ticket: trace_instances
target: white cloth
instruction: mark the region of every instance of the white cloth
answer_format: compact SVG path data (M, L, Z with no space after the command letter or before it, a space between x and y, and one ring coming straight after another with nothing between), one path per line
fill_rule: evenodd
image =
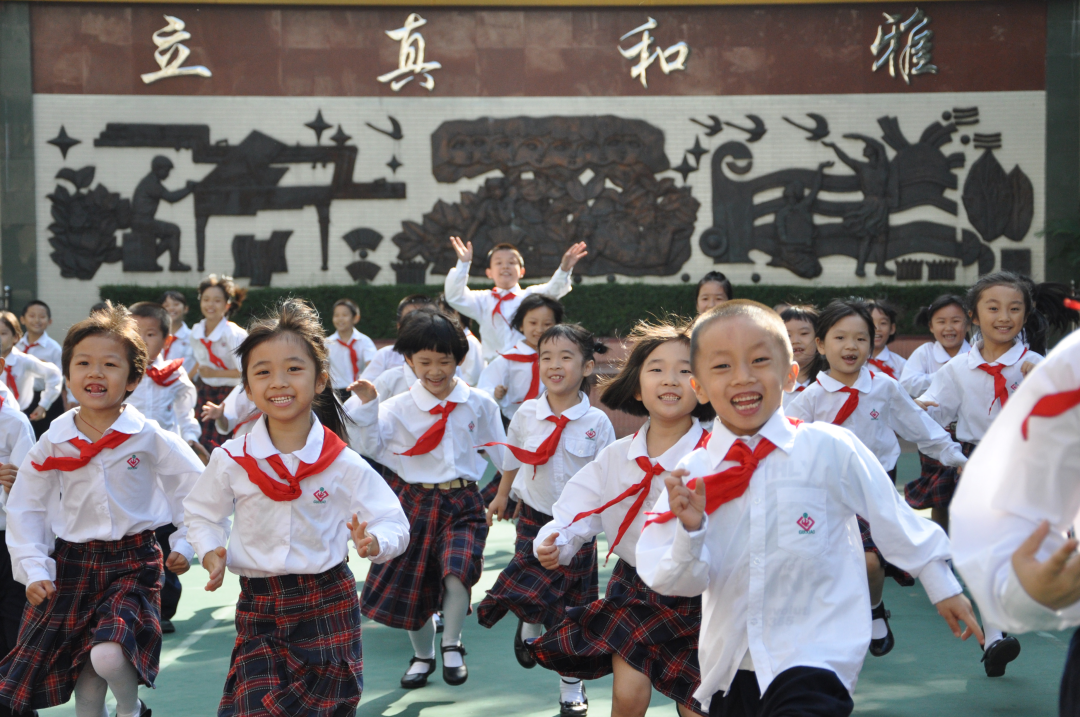
M725 504L707 516L699 530L689 534L678 518L646 526L637 544L637 570L646 585L663 594L681 596L703 595L699 656L701 683L694 695L706 710L714 693L728 689L748 650L763 695L777 674L798 665L832 670L849 691L853 691L871 638L871 620L865 562L856 513L873 524L876 543L887 560L919 578L933 603L962 592L946 562L950 555L948 538L938 526L918 516L900 497L875 456L848 430L823 423L794 425L778 410L748 443L765 437L778 447L757 468L744 495ZM723 460L736 437L718 422L706 449L696 450L679 463L695 479L735 465ZM661 494L654 511L668 510L667 493Z
M236 324L226 320L221 320L208 337L205 332L206 323L204 318L193 327L191 335L191 346L194 358L200 367L215 370L223 370L211 362L208 351L202 340L212 341L210 347L228 370L240 370L239 358L234 352L247 335L246 331ZM241 378L200 377L207 386L235 386L241 382Z
M922 453L949 466L963 466L967 461L959 444L939 425L916 404L897 381L883 374L873 374L865 364L853 386L859 393L859 405L842 425L853 433L875 454L886 471L894 469L901 452L896 435L917 444ZM848 399L849 394L839 390L845 386L824 371L818 374L817 381L803 392L785 410L786 415L805 421L819 421L831 423Z
M810 384L810 382L801 382L797 380L794 389L790 392L785 392L782 398L782 408L786 410L789 405L805 391Z
M508 360L501 354L489 363L481 374L477 387L493 397L497 386L505 386L508 390L502 399L495 399L506 419L512 419L524 400L531 385L533 373L533 364ZM521 339L509 350L502 353L534 356L538 353ZM537 389L542 392L544 387L540 384Z
M559 498L568 480L592 461L598 452L614 442L616 438L610 420L603 411L592 406L584 392L579 392L580 402L562 413L568 420L560 437L558 447L547 463L537 466L523 464L507 449L505 453L504 470L519 468L511 489L511 495L544 514L552 515L552 507ZM545 419L554 416L545 392L537 398L524 402L511 422L507 432L509 444L534 452L556 430L556 424Z
M62 372L62 346L48 335L46 330L38 340L31 345L27 334L23 335L16 344L15 348L24 353L35 357L54 366ZM43 378L37 377L34 381L33 391L43 391L45 387L45 382Z
M571 272L564 271L560 268L555 271L548 282L523 288L518 285L509 290L515 297L503 301L497 314L493 315L497 300L492 289L472 290L467 287L471 262L460 262L448 271L444 286L445 298L452 307L464 315L478 322L483 350L483 359L490 364L499 353L505 353L507 349L523 338L522 334L511 327L510 323L523 298L532 294L542 294L558 299L571 291ZM498 289L500 295L507 293Z
M661 494L665 492L665 479L681 460L696 448L704 432L697 419L693 419L690 430L657 459L648 456L647 441L648 422L635 434L621 438L598 453L596 459L577 472L566 484L550 512L554 519L541 528L533 544L533 549L544 542L551 533L559 532L554 545L559 546L559 563L567 566L583 545L604 531L609 544L615 541L621 524L638 496L628 497L599 514L572 523L577 514L601 507L641 481L645 475L635 459L644 457L664 468L664 472L653 477L643 505L614 550L615 555L632 566L636 566L636 546L646 520L646 513L652 510Z
M405 364L404 356L396 351L395 351L392 344L377 350L374 356L361 373L361 378L368 381L373 382L384 372L390 369Z
M242 384L238 384L226 397L223 403L223 414L216 422L216 427L219 433L226 434L233 433L233 438L237 438L249 433L254 426L254 421L262 415L258 408L248 396Z
M175 338L171 346L162 349L162 357L168 360L179 358L185 359L183 366L190 376L196 363L191 344L192 329L182 322L181 328L174 333Z
M875 358L891 368L893 371L898 381L907 362L902 356L891 351L887 344ZM867 367L874 373L880 373L877 367L867 361Z
M471 386L475 387L479 380L480 376L487 364L484 360L481 342L476 338L470 330L466 328L465 333L469 346L469 350L465 358L459 367L458 374Z
M47 411L60 395L63 382L63 377L59 368L32 355L21 352L16 348L12 348L5 360L6 366L5 371L0 372L0 380L6 383L7 373L9 367L19 396L17 400L21 410L26 410L33 401L35 381L40 380L45 384L38 405Z
M12 394L0 383L0 465L10 464L21 466L26 455L36 442L33 429L28 418L17 405ZM6 530L6 511L0 509L0 531ZM6 504L7 493L0 487L0 507Z
M952 359L940 342L935 341L922 344L914 350L905 365L900 377L901 384L913 398L919 397L929 389L934 375L938 371ZM972 349L966 339L956 355L966 354Z
M483 477L488 464L476 447L487 442L506 443L506 436L495 401L484 392L472 388L458 378L447 399L441 401L427 391L419 380L407 392L383 401L379 399L365 404L354 394L345 404L346 413L357 423L361 453L390 468L404 481L410 483L439 483L459 478L476 481ZM443 439L431 452L415 456L398 455L413 448L418 440L439 419L429 411L437 406L445 406L447 401L458 404L449 415ZM485 449L498 469L504 467L506 450L500 445Z
M201 436L201 427L195 416L195 405L197 401L197 391L182 365L175 374L176 381L167 386L160 386L145 374L135 391L124 401L138 409L143 416L156 422L164 429L180 435L185 441L198 441ZM163 368L168 362L159 355L151 365L156 368Z
M1030 373L995 421L972 456L950 506L950 525L955 563L979 607L984 620L1012 633L1034 630L1063 630L1080 624L1080 602L1056 612L1034 601L1022 588L1011 565L1012 552L1046 519L1052 527L1037 556L1043 562L1064 544L1069 528L1080 524L1080 409L1076 406L1056 417L1032 417L1028 424L1028 440L1023 439L1022 424L1038 400L1047 395L1080 388L1080 330L1068 336Z
M342 342L339 334L335 331L326 337L326 343L329 351L331 374L331 384L333 389L345 389L358 378L365 368L375 357L377 350L375 344L371 339L354 328L349 341ZM356 342L353 346L358 358L358 373L354 376L351 356L348 346L352 341Z
M985 362L977 345L967 353L958 355L952 359L934 375L930 387L918 400L935 402L939 407L928 407L928 414L944 427L956 422L956 436L959 441L975 443L981 440L1001 410L1001 402L995 399L993 376L977 367ZM1002 364L1007 367L1002 373L1010 395L1017 389L1023 378L1022 365L1027 362L1036 364L1042 360L1042 356L1029 350L1021 342L1017 342L992 365Z
M379 543L379 553L371 560L381 564L403 553L409 542L409 525L396 495L376 472L355 452L346 447L326 471L300 480L301 496L291 501L276 501L266 496L231 455L243 456L245 450L272 480L283 483L265 459L276 454L294 476L301 462L312 464L319 460L324 442L324 427L315 415L304 447L293 453L283 454L273 445L264 420L258 420L248 436L230 440L212 454L211 461L185 501L185 519L189 526L189 538L200 556L226 545L229 571L247 577L321 573L341 563L347 557L350 532L346 525L355 513Z
M385 400L409 390L418 378L406 362L402 365L386 370L373 382L380 399Z
M77 457L80 451L68 441L75 437L91 442L75 425L76 408L58 417L24 459L6 505L10 521L6 535L15 579L25 584L56 579L56 565L51 556L51 534L76 544L96 540L112 541L171 523L178 529L170 538L170 549L191 560L193 554L183 519L183 502L203 469L200 459L178 435L164 430L128 404L106 434L116 431L131 435L122 445L101 452L84 467L71 471L38 471L31 463L41 464L47 457Z

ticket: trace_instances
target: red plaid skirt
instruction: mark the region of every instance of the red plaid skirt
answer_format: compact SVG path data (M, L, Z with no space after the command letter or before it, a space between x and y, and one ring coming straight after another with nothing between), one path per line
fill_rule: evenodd
M208 402L220 405L230 393L233 387L229 386L210 386L199 380L197 384L197 396L196 415L201 417L201 408ZM201 421L201 436L199 442L208 452L212 452L215 448L220 447L231 435L218 432L214 418Z
M287 575L264 578L240 578L241 593L237 606L235 623L238 633L218 713L218 717L261 716L288 717L293 715L343 717L355 715L363 687L360 613L355 579L347 566L343 563L321 574Z
M483 571L483 553L488 532L483 501L475 482L469 482L466 487L448 490L428 489L407 482L390 473L386 480L398 496L410 525L410 543L403 554L385 563L372 565L361 595L361 611L365 617L388 626L413 631L420 629L441 608L444 577L457 576L468 590L477 583Z
M543 567L533 553L533 542L541 527L552 520L552 516L543 513L522 502L520 515L517 522L516 553L477 608L478 622L489 629L510 611L527 623L541 624L550 627L561 621L566 608L586 605L598 599L598 571L595 539L582 546L569 565L556 570L549 570Z
M636 670L648 676L656 689L678 703L700 713L701 709L692 695L700 680L697 649L701 618L701 598L671 597L658 594L643 583L632 566L619 559L608 584L605 598L583 607L569 608L563 621L528 645L538 663L562 675L584 679L596 679L612 672L612 655L617 654Z
M959 480L959 471L955 468L946 466L919 452L922 470L919 478L905 485L905 498L909 505L916 509L939 508L948 508ZM976 445L975 443L959 442L965 456L970 456Z
M0 702L17 712L61 705L69 700L78 677L94 645L109 642L120 643L126 657L135 667L141 684L152 687L158 671L161 643L160 618L160 591L163 580L163 557L152 530L114 541L94 541L74 544L57 538L54 556L57 572L56 595L36 606L27 605L24 610L17 645L0 663Z
M872 552L876 554L878 559L885 571L886 576L892 578L902 586L908 587L915 584L915 580L910 574L887 562L873 540L869 524L861 516L857 516L864 548L864 552ZM895 485L897 472L895 467L887 473Z

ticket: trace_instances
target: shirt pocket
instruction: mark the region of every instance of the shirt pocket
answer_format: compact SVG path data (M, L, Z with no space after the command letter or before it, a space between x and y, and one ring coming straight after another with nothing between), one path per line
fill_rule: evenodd
M828 546L828 528L826 510L826 493L824 489L804 487L777 488L777 541L780 548L799 557L810 558L822 554Z
M593 440L586 440L569 438L564 440L564 446L567 452L577 457L584 459L590 459L596 454L596 442Z

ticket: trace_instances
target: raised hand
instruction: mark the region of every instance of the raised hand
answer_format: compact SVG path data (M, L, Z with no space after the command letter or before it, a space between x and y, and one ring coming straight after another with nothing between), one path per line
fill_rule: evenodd
M821 162L818 167L818 171L833 167L835 163L831 160L829 161Z
M1035 363L1029 361L1025 361L1021 367L1021 372L1023 377L1028 376L1031 371L1036 367Z
M913 399L916 404L925 411L930 407L939 407L939 404L933 401L922 401L915 399Z
M202 566L210 573L208 582L205 587L205 590L211 592L215 591L222 586L226 563L226 557L227 553L225 547L219 547L202 557Z
M506 396L508 389L506 386L500 385L496 386L493 392L493 396L497 401L502 399Z
M558 536L558 532L552 532L536 549L537 557L542 566L547 569L554 570L559 568L559 547L554 544Z
M463 244L459 236L450 236L449 239L457 255L460 262L470 263L473 259L473 247L471 241Z
M357 514L354 513L347 526L351 534L358 553L361 557L374 558L380 553L380 547L376 537L366 532L367 522L359 522Z
M378 399L378 395L373 383L363 379L359 379L348 386L347 390L351 392L359 398L365 405Z
M699 531L704 516L706 501L706 490L703 480L697 480L693 490L687 487L682 480L689 473L684 469L676 469L664 480L668 491L669 507L672 512L682 523L688 532Z
M211 402L207 402L201 409L201 420L204 422L210 420L216 420L224 415L224 403L219 404L215 404Z
M576 264L581 259L588 254L585 242L578 242L567 249L562 258L560 268L564 271L570 271Z
M16 479L18 470L18 466L14 464L5 464L0 466L0 486L2 486L5 492L9 493Z
M174 551L169 554L164 566L177 575L181 575L187 572L190 568L190 563L183 555Z
M29 603L34 606L40 605L44 601L53 597L56 592L53 582L49 580L45 580L29 584L26 588L26 596Z
M28 418L32 421L38 421L44 419L46 415L45 409L39 405L29 414Z
M934 604L940 615L945 619L954 635L964 641L974 635L980 645L984 645L985 637L974 614L970 601L962 594L958 594ZM960 622L964 623L965 629L961 633Z
M1077 552L1078 540L1069 539L1043 563L1038 560L1036 554L1051 529L1048 521L1043 521L1012 555L1012 565L1023 588L1033 600L1053 610L1061 610L1080 600L1080 556Z

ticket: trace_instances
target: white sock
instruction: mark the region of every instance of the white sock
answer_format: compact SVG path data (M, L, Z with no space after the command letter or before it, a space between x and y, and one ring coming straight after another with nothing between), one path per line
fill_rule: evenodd
M435 635L435 626L433 620L429 620L422 628L416 631L408 631L409 639L412 644L415 656L424 659L433 659L435 655L434 639ZM433 671L433 667L425 663L412 663L406 674L425 674Z
M117 706L116 711L117 717L137 717L140 711L138 693L138 674L134 666L127 658L119 644L114 642L105 642L94 646L90 652L90 659L96 673L106 681L116 700Z
M108 685L106 681L96 674L91 663L87 661L74 687L75 717L108 717L105 701Z
M872 639L876 640L885 638L888 633L888 628L884 619L882 618L875 618L872 622ZM877 605L872 606L872 611L877 609L882 603L880 600Z
M583 682L579 679L560 676L560 701L565 703L580 702L584 702Z
M542 624L527 623L523 623L521 632L522 640L525 641L538 638L543 634L544 628Z
M442 646L460 646L464 622L469 606L469 593L459 578L455 576L447 576L444 580L444 591L442 604L444 629L441 642ZM443 663L445 667L454 668L461 667L464 663L461 653L452 651L443 653Z
M983 627L985 639L985 645L987 648L1003 638L1003 632L995 626L984 622Z

